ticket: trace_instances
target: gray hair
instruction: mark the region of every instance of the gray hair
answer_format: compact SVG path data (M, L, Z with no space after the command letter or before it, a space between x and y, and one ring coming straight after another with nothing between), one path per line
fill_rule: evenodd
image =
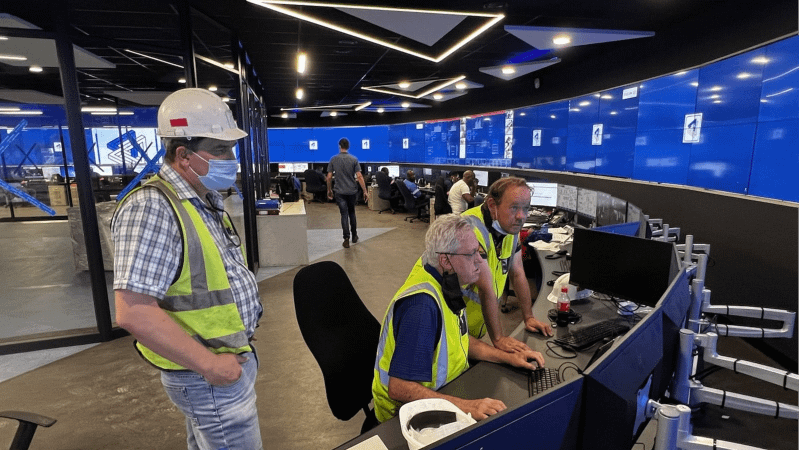
M438 215L435 221L430 225L425 237L426 248L422 256L422 262L438 268L438 253L454 253L458 251L460 244L460 239L465 232L472 232L472 224L464 217L457 214Z

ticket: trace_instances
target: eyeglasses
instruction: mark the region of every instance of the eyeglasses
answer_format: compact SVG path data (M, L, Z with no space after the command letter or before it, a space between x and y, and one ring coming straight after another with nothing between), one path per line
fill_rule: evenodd
M468 253L459 253L439 252L435 252L438 254L445 255L460 256L464 256L472 258L474 258L477 252L483 260L487 259L487 255L483 252L479 251L479 249L475 249L472 253L466 254Z
M206 206L213 211L212 213L219 223L223 229L225 236L229 242L229 247L241 247L241 240L230 216L228 212L222 209ZM228 220L228 223L230 223L230 227L227 226L218 212L224 213Z

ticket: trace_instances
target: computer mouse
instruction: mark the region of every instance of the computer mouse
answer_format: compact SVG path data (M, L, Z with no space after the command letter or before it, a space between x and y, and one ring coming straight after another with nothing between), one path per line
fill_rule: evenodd
M530 358L528 358L527 362L531 363L534 367L534 370L538 370L540 368L538 363L539 362L534 359Z

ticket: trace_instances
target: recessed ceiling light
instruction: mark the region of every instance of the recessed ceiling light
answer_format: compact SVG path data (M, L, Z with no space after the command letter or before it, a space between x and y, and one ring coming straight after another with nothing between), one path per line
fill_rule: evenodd
M43 69L41 66L35 65L31 65L29 69L30 72L39 73L43 71Z
M441 100L443 98L443 94L439 93L435 93L433 96L434 99L437 100Z
M381 107L377 109L378 114L379 113L383 113L385 111L383 107Z
M210 91L215 92L217 91L217 87L212 85L213 86L209 86L208 89Z
M281 114L281 117L285 119L288 118L288 114L289 113L285 112Z
M556 115L551 115L550 118L555 119L556 119Z
M401 105L403 108L408 108L410 107L410 103L409 102L405 102L401 103Z
M25 61L27 60L27 57L23 56L14 55L0 54L0 59L6 60Z
M456 89L457 89L461 90L466 89L467 86L466 83L462 82L459 82L455 84Z
M304 91L302 88L298 88L296 91L296 98L298 99L302 99L304 96Z
M503 74L512 74L516 72L515 68L511 66L504 66L501 70Z
M226 97L222 97L222 100L225 102L229 102L232 100L229 97L225 96Z
M406 81L401 81L403 82L398 83L398 86L403 89L408 89L406 88L410 87L410 83Z
M553 38L553 44L558 45L566 45L572 42L570 36L566 35L558 35Z
M338 112L336 111L331 111L330 114L331 117L336 117L338 114Z
M306 69L307 57L306 53L302 52L298 54L297 59L297 72L300 73L304 73Z
M179 78L178 82L182 84L185 84L186 83L186 79L184 78Z

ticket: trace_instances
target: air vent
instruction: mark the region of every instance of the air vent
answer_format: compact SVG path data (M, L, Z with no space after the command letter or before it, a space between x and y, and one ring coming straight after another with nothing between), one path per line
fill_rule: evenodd
M334 50L335 53L340 54L348 54L352 52L352 51L353 50L349 49L338 48Z

